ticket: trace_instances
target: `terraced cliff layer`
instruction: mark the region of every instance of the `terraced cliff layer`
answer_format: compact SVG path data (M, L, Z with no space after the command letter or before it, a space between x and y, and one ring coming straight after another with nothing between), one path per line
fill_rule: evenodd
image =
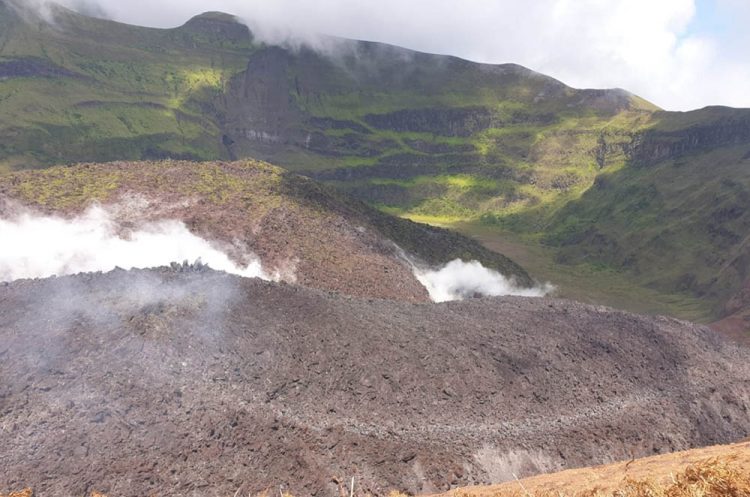
M644 317L560 300L512 298L483 299L446 304L426 304L346 298L299 287L238 278L196 267L75 276L0 285L0 407L2 411L0 492L31 486L41 495L87 495L92 489L124 497L158 494L188 496L247 494L280 486L296 495L333 495L354 476L359 490L383 496L391 488L424 493L472 483L490 483L542 472L737 440L750 434L750 370L745 353L705 328L667 318Z
M254 40L251 31L228 15L205 14L171 30L146 29L83 16L54 6L46 20L22 8L17 0L2 0L0 18L9 26L1 50L0 111L1 162L10 168L27 168L64 162L175 158L201 160L251 157L270 160L291 169L329 179L366 200L414 216L461 219L569 198L587 187L600 167L622 162L618 153L596 155L596 151L628 141L634 129L644 126L655 107L621 90L578 90L517 65L482 65L450 57L424 54L381 44L329 38L320 49L273 47Z

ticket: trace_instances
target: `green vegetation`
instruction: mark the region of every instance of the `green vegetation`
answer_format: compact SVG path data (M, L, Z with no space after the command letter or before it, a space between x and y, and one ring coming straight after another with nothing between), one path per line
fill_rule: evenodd
M583 259L575 262L563 263L559 261L557 249L539 242L540 235L519 234L478 223L459 223L446 225L478 240L490 249L504 254L520 264L539 280L554 282L556 289L555 296L593 304L602 304L643 314L665 314L696 322L704 323L712 321L715 317L710 301L682 292L649 288L627 271L618 270L600 262Z
M260 158L317 178L388 213L418 221L480 234L488 244L510 240L538 255L524 260L539 278L557 282L570 295L635 310L667 313L706 322L725 313L723 307L750 278L750 255L745 238L748 231L750 112L716 107L685 113L664 112L637 97L618 90L574 90L555 80L514 65L488 66L370 43L342 41L327 55L303 48L294 51L256 43L248 29L222 13L204 14L172 30L148 29L88 18L58 8L53 25L19 15L9 0L0 0L0 139L0 172L72 162L175 158L197 160ZM232 180L205 169L204 194L221 203L238 192ZM52 203L60 199L53 178L45 188L28 194ZM78 193L94 199L106 194L115 178Z
M558 262L569 264L596 263L629 275L641 286L663 292L674 292L699 298L714 305L714 316L722 313L722 306L741 287L748 276L750 267L747 257L747 234L750 227L750 159L750 144L693 154L687 157L668 160L651 167L631 167L600 177L595 187L590 189L578 200L567 205L557 213L543 241L556 248Z
M232 76L242 71L253 48L249 32L235 43L211 44L210 31L191 24L172 30L144 29L80 16L59 8L53 25L16 18L14 24L7 20L17 15L11 4L0 3L0 17L13 26L0 48L0 120L0 165L6 168L22 168L89 160L121 160L148 157L179 157L207 160L226 156L215 117L203 112L223 91Z

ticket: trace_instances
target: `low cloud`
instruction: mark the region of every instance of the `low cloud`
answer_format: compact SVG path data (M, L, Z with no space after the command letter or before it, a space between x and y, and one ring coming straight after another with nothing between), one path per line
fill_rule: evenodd
M487 63L518 63L557 78L575 87L624 88L670 110L685 110L715 104L750 107L750 66L746 54L750 40L746 27L750 20L750 9L746 0L719 0L701 3L696 0L537 0L533 2L522 0L384 0L376 1L324 0L309 2L298 0L156 0L133 0L126 2L111 0L60 0L69 7L130 23L161 27L175 27L199 12L220 10L238 15L262 37L271 41L313 39L318 33L389 43L421 51L452 55Z
M98 271L106 272L119 267L124 269L157 267L185 261L194 262L199 260L213 269L250 278L277 279L265 273L259 260L248 254L249 265L241 266L232 261L227 255L213 244L191 233L182 221L166 220L142 224L135 228L124 226L116 220L113 212L117 209L92 206L82 214L71 219L23 212L7 219L0 219L0 239L5 241L0 245L0 281L9 281L25 278L40 278Z
M553 291L554 287L550 284L529 288L519 286L511 279L494 270L485 267L478 261L465 262L457 258L439 269L421 269L415 266L414 271L415 276L427 289L432 300L436 302L452 301L484 296L513 296L542 297Z

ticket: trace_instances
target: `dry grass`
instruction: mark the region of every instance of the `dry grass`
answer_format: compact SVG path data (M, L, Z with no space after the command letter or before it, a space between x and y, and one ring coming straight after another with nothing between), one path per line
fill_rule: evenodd
M28 488L18 492L11 492L11 493L6 496L8 497L32 497L33 493L32 489ZM4 495L0 494L0 497L5 497Z
M440 497L750 497L750 443L745 443L713 447L652 457L603 466L570 470L492 486L457 489Z
M502 491L482 495L488 497L750 497L750 474L740 470L725 461L717 460L710 460L702 463L690 466L682 473L675 476L670 483L662 483L647 479L640 480L626 479L619 488L607 490L600 488L595 488L584 491L568 494L550 490L544 490L532 493L522 488L510 492ZM456 497L476 497L480 494L468 491L458 491L452 494Z

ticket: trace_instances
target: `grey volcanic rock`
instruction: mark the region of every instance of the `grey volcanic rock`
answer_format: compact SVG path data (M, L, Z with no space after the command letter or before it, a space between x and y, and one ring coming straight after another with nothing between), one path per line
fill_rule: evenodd
M395 487L413 492L447 488L453 485L496 481L532 473L740 439L750 434L750 369L744 353L705 328L672 319L646 317L554 299L496 298L435 305L349 298L304 288L233 277L203 268L179 267L15 282L0 286L0 444L3 464L0 491L32 485L40 496L83 495L94 489L118 496L233 495L239 488L243 494L281 485L297 495L338 495L337 483L356 476L358 489L380 495Z

